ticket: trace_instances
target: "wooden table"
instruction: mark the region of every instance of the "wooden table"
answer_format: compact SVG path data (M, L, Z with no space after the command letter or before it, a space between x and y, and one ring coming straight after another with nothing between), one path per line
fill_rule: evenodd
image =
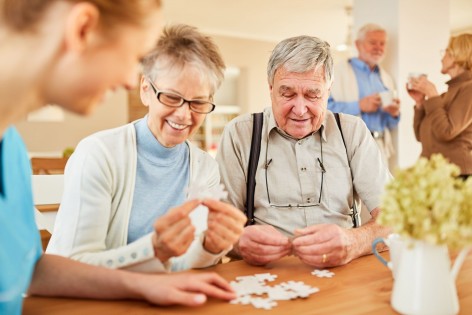
M228 280L235 280L236 276L270 272L279 276L276 281L268 283L272 285L289 280L302 281L312 286L320 288L320 292L313 294L307 298L288 301L277 301L278 305L269 311L255 308L250 305L233 305L223 301L211 299L204 305L196 308L178 306L166 307L157 307L141 301L100 301L77 299L27 297L24 303L24 315L31 315L46 314L50 315L59 314L78 315L101 314L125 315L142 314L240 314L348 314L397 314L390 306L390 298L393 282L390 271L379 262L372 254L353 261L347 265L331 269L336 275L332 278L319 278L311 275L312 268L302 263L296 257L287 257L279 261L264 267L251 266L242 261L231 262L226 264L222 264L206 269L217 272ZM457 289L460 302L460 314L472 314L472 254L469 254L459 274L457 282Z

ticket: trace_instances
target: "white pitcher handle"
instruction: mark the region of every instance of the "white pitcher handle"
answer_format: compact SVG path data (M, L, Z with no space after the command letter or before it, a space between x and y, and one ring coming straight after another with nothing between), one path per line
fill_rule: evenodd
M461 250L461 251L455 260L455 261L451 270L451 274L453 278L453 279L455 282L460 269L461 268L464 261L472 247L472 246L468 246Z

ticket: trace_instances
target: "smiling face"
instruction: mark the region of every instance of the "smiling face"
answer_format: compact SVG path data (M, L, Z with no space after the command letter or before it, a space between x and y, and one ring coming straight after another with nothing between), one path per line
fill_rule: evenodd
M382 31L372 31L366 33L364 39L358 40L356 41L356 45L359 55L359 59L365 62L372 68L380 63L384 55L386 40L386 33Z
M144 77L141 81L141 99L144 105L149 106L148 119L148 125L151 131L160 144L166 147L173 147L184 142L187 139L201 126L207 114L201 114L191 111L188 103L184 103L181 107L170 107L160 103L147 80ZM165 73L160 73L159 78L153 82L155 87L160 91L171 92L180 96L188 100L194 100L211 101L210 89L210 85L206 77L201 75L201 69L188 65L183 68L174 68Z
M149 22L144 26L136 26L129 24L116 25L111 34L98 31L90 35L87 45L83 45L83 49L72 50L63 55L57 63L52 68L44 89L44 98L47 103L59 104L66 109L79 114L89 114L99 104L103 102L108 91L113 91L119 88L130 89L136 87L140 60L154 45L160 33L161 26L160 21L160 11L156 10L148 16Z
M327 106L327 101L329 94L329 88L325 81L323 68L302 73L287 72L282 66L276 71L273 84L270 88L271 92L272 107L277 125L288 134L296 139L300 139L318 130L323 121Z

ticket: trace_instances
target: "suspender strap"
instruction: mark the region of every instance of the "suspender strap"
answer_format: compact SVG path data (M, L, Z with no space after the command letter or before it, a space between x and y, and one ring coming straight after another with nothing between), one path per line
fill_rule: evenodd
M250 155L248 167L247 193L246 202L246 215L248 219L246 225L253 225L255 221L254 218L254 199L256 180L255 182L255 177L260 154L262 133L263 119L263 113L262 112L258 113L253 113L253 131L252 135Z
M355 228L360 226L360 215L357 209L356 203L354 197L354 191L353 176L348 153L346 144L341 125L339 113L334 113L335 118L339 129L340 131L343 142L346 152L347 159L351 174L351 180L353 187L353 205L351 211L351 215L350 213L353 223L353 227Z

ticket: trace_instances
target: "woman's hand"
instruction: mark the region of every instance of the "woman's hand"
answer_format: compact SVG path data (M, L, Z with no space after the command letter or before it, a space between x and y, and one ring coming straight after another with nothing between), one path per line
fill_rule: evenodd
M425 100L425 94L417 90L411 89L412 88L412 84L408 83L406 86L407 91L411 98L415 101L417 109L418 108L422 108L422 105Z
M421 106L425 99L433 97L440 95L439 94L434 84L430 81L429 81L425 75L415 78L411 78L409 82L409 87L408 85L407 90L411 97L416 101L417 105Z
M157 220L154 225L155 230L152 239L155 255L162 263L166 262L169 258L179 256L185 253L194 239L195 229L190 219L189 214L202 202L199 200L190 200L180 206L173 208L168 212Z
M208 227L205 233L204 248L209 252L215 254L219 253L224 250L229 249L239 238L243 232L245 223L247 219L246 218L242 211L229 204L219 201L211 199L207 199L202 202L209 209L208 218Z
M129 281L137 296L143 298L151 303L161 305L172 305L177 304L189 306L197 306L205 303L208 297L226 300L230 300L236 298L236 294L228 282L220 276L215 273L190 273L175 273L166 275L133 274Z

